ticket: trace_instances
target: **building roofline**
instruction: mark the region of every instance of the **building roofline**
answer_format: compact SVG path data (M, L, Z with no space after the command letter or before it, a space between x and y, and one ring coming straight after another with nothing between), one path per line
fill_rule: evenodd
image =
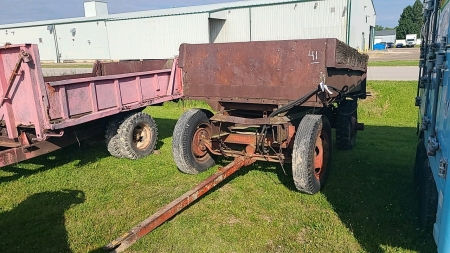
M377 14L374 3L373 4L373 0L371 0L372 5L374 10L374 14L377 15Z
M158 17L173 16L206 13L212 13L220 11L242 8L268 6L282 4L286 4L316 1L325 1L323 0L248 0L244 1L239 1L215 4L190 6L175 8L169 8L153 10L124 13L113 14L91 17L82 17L62 19L48 20L0 25L0 29L11 29L31 27L67 24L93 22L112 21L119 20L123 20Z

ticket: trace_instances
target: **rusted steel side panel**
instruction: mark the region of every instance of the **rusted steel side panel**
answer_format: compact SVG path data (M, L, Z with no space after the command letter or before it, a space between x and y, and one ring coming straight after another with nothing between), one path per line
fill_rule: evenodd
M85 73L83 74L66 75L58 76L48 76L44 77L44 82L53 82L65 80L71 79L84 78L95 77L95 74L91 73Z
M181 71L178 67L178 60L173 61L172 69L165 69L154 71L141 72L85 78L47 83L47 89L49 101L48 116L50 120L50 124L44 125L49 129L55 130L80 124L116 114L122 111L132 110L181 98L182 96Z
M154 60L132 61L110 62L104 63L98 63L97 62L98 66L94 66L94 70L97 76L114 75L129 73L140 72L152 71L164 69L170 69L173 64L173 60L160 59L158 60Z
M173 63L173 59L164 59L159 60L153 60L133 61L111 62L100 62L98 61L94 64L92 73L75 74L71 75L54 76L50 76L44 77L44 82L53 82L74 79L95 77L98 76L115 75L131 73L153 71L172 68Z
M297 40L214 44L203 44L197 45L183 44L180 48L180 66L183 70L184 95L187 99L202 99L214 102L218 101L240 103L275 104L282 104L295 100L313 90L323 81L338 88L342 88L346 85L356 88L364 79L367 66L367 57L359 53L336 39L316 39L312 40ZM313 98L308 101L316 105L317 101ZM348 76L347 70L353 70L352 75ZM342 69L342 71L332 71L337 69Z

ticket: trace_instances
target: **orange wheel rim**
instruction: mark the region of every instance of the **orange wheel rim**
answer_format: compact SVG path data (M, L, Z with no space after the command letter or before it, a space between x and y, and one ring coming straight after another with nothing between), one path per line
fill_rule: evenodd
M322 139L322 134L319 134L317 137L315 146L314 151L314 170L315 176L317 180L320 180L323 174L324 170L324 142L327 142L323 140Z
M210 130L208 126L202 125L196 129L196 130L193 136L191 147L193 155L195 156L197 160L207 159L208 150L205 144L205 141L209 140L210 136Z
M134 128L133 133L133 142L137 149L141 150L145 150L146 149L150 146L152 138L152 134L151 129L147 124L143 123L140 124Z

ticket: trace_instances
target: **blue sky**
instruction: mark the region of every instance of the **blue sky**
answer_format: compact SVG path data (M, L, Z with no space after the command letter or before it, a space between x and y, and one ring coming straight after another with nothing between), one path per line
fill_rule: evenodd
M13 3L9 0L0 0L0 24L5 24L55 19L78 17L84 17L83 0L19 0L18 3ZM230 2L233 0L167 0L163 1L141 0L107 0L108 4L108 9L111 14L125 12L139 11L164 8L169 8L172 6L178 6L176 7L226 2ZM396 26L403 9L408 5L412 5L415 0L373 0L377 13L377 25L392 27Z

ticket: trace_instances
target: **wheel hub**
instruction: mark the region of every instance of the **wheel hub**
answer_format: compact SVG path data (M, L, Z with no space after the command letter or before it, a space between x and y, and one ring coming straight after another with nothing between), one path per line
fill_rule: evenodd
M315 151L314 149L315 155L314 160L315 176L319 181L323 172L324 157L323 152L323 141L320 134L319 134L316 140Z
M210 135L207 129L202 127L199 127L194 134L192 144L192 150L193 154L197 157L205 157L208 151L204 141L208 139Z
M135 144L137 149L143 150L147 148L150 144L152 135L151 130L149 126L145 124L140 124L134 129L133 134L133 140Z
M321 132L317 137L315 146L314 155L314 174L317 180L321 180L324 174L327 167L329 156L329 151L328 153L329 145L328 139L329 137L327 133Z

